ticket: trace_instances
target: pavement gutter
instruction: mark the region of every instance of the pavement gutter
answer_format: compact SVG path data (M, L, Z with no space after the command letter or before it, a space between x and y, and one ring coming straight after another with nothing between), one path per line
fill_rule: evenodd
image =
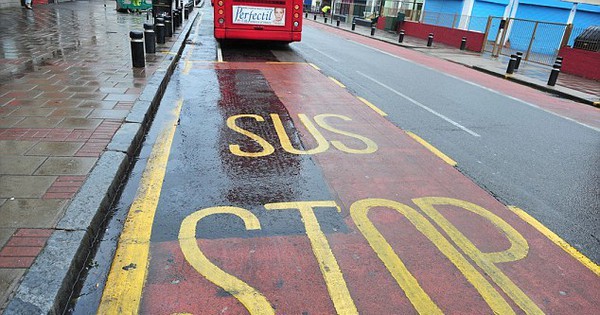
M80 190L71 201L63 217L58 224L43 250L23 278L14 296L5 309L4 314L63 314L63 310L68 306L70 295L88 258L93 251L94 240L102 227L109 207L118 195L122 180L126 178L133 155L137 150L152 120L172 74L179 60L192 27L199 14L199 10L194 10L171 49L169 55L175 56L165 58L148 82L123 123L97 162Z

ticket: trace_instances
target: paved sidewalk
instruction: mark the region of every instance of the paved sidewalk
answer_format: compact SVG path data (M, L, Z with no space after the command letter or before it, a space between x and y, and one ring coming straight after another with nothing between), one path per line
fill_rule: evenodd
M74 244L73 251L92 234L85 220L74 220L73 228L62 222L74 204L90 208L90 221L100 205L110 201L111 193L101 189L113 187L119 178L107 178L108 183L89 177L94 172L102 172L102 161L107 156L112 157L106 164L116 164L113 175L125 173L128 162L128 146L143 127L145 115L168 72L166 68L174 64L174 54L183 43L182 27L163 45L157 45L157 55L147 55L145 68L132 69L129 30L142 30L147 18L146 14L123 14L115 11L115 2L106 0L90 0L35 6L33 11L19 8L0 9L0 174L0 313L44 313L44 307L28 305L15 312L7 303L32 265L42 265L37 258L70 242ZM47 273L47 278L38 279L41 283L33 288L23 280L26 291L43 301L43 294L52 295L48 287L60 288L64 283L52 283L53 274L61 275L72 267L69 257L63 257L45 262L48 266L39 266L38 270ZM78 203L72 200L84 184L90 186L90 195ZM122 148L112 149L118 130L129 143ZM131 115L142 118L129 119ZM149 85L148 93L143 89Z
M507 75L506 71L509 57L505 56L494 58L488 53L484 54L462 50L443 44L434 42L432 47L427 47L427 40L409 36L404 37L403 43L398 43L398 33L390 31L385 31L377 29L373 38L415 50L470 67L489 74L501 77L545 91L588 104L600 106L600 82L564 73L559 74L556 86L552 87L546 84L552 67L531 62L522 61L518 70L512 75ZM371 38L369 27L357 25L354 32ZM339 28L348 31L352 31L350 22L340 24ZM336 28L336 22L329 19L327 25ZM323 16L317 16L316 22L324 24ZM314 14L309 13L308 20L314 22Z

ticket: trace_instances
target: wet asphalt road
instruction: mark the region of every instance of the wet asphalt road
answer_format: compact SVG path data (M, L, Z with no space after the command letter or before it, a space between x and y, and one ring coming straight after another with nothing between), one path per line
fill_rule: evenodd
M330 35L311 27L304 27L302 43L255 48L252 43L223 45L223 60L228 61L286 61L315 63L325 73L345 84L351 92L363 95L388 114L388 119L401 128L417 133L458 162L457 168L504 203L521 207L596 262L600 261L599 221L600 207L600 138L598 132L508 98L415 64ZM239 230L239 220L221 217L207 218L198 225L198 237L207 238L300 235L305 231L297 212L275 212L263 217L258 209L266 203L290 200L333 200L322 174L309 156L282 154L278 147L267 164L232 156L224 143L244 143L242 138L236 139L222 122L235 115L251 113L278 114L294 146L302 147L288 113L258 70L234 71L194 70L187 76L179 68L174 74L158 114L118 204L103 243L73 313L85 314L96 308L109 262L124 215L132 201L152 145L163 123L160 119L173 108L178 99L185 98L178 129L173 145L152 235L152 242L169 242L177 239L177 227L190 212L211 206L234 204L254 212L263 224L263 230L251 232ZM345 226L333 208L325 208L316 213L324 232L345 230ZM195 51L197 60L208 60L213 42L206 26L199 39L204 47ZM265 128L259 131L268 140L277 137L273 130ZM243 149L250 151L258 148L249 146ZM249 129L252 121L245 121ZM206 17L203 23L211 23Z

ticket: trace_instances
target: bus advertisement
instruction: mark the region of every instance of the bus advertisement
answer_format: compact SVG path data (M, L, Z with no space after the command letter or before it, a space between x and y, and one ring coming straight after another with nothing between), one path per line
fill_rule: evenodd
M263 40L288 42L301 41L303 0L214 0L214 37L217 39L230 39Z

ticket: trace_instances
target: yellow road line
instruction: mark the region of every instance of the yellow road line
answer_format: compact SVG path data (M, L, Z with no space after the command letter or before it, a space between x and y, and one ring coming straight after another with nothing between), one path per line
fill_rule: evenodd
M149 249L152 226L164 178L171 146L183 101L179 100L167 127L162 131L153 147L149 160L143 174L135 199L130 208L111 268L97 314L138 314L139 306L149 261Z
M598 276L600 276L600 266L592 261L553 232L527 213L521 209L517 207L513 206L506 206L516 214L522 219L535 228L549 239L568 253L573 257L579 261Z
M320 71L321 69L319 67L312 63L310 63L308 64L317 70Z
M345 85L341 83L341 82L330 76L329 79L330 79L339 86L343 88L345 88Z
M448 164L454 167L455 165L456 167L457 163L452 159L427 142L426 141L415 134L409 131L405 132L412 138L424 146L433 153L439 157L443 160Z
M357 98L372 109L376 112L382 116L387 116L387 114L383 111L370 102L363 98L357 96Z

